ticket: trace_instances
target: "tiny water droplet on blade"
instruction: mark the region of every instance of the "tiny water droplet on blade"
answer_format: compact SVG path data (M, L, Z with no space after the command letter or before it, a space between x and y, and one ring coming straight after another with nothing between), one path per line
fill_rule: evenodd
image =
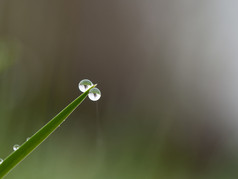
M101 96L101 93L99 89L97 88L93 88L89 91L88 98L89 96L90 100L95 101L99 100Z
M29 137L25 140L27 141L31 138Z
M83 92L87 91L89 88L93 86L93 84L90 80L86 79L84 79L80 81L78 85L80 91Z
M17 144L16 143L13 147L13 149L15 152L18 148L19 149L20 146Z
M0 158L0 164L2 164L4 160Z

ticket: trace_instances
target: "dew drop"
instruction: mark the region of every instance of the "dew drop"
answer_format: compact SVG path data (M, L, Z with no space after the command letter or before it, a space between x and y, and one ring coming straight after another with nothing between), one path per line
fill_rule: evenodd
M0 158L0 164L2 164L4 160Z
M89 88L93 86L93 84L90 80L86 79L80 81L78 86L80 91L83 92L87 91Z
M29 137L27 137L26 140L27 141L31 138Z
M13 147L13 149L15 152L18 148L19 149L20 146L17 144L16 143Z
M92 101L96 101L100 99L101 95L101 93L99 89L97 88L92 88L89 92L88 96Z

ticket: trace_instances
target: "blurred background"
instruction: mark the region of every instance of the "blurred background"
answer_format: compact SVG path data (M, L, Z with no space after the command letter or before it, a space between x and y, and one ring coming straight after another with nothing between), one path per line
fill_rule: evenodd
M238 2L234 0L149 0L145 1L141 0L100 0L46 0L36 1L0 0L0 158L4 158L11 153L14 144L20 145L80 94L78 82L86 78L97 84L102 93L101 99L97 103L86 99L61 127L5 178L12 179L71 178L94 179L187 179L195 178L208 179L237 179L238 155L238 109L238 49Z

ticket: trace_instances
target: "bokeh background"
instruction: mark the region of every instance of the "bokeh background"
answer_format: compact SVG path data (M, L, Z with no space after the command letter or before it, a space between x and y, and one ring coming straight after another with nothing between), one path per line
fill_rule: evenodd
M238 165L238 118L238 49L238 2L234 0L130 0L97 0L0 0L0 158L4 158L11 153L13 145L22 143L80 94L77 86L79 81L86 78L97 84L102 93L101 99L96 103L86 99L61 127L5 178L12 179L60 179L66 178L79 179L184 179L198 178L205 179L234 179L238 177L237 169Z

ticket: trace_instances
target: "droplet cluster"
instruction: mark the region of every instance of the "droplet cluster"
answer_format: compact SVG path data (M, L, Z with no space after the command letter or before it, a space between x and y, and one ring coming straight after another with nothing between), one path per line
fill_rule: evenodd
M86 79L80 81L78 86L80 91L83 92L87 91L87 90L93 86L93 84L90 80ZM90 89L88 96L90 100L95 101L99 100L101 96L101 93L99 89L97 88L94 88Z

